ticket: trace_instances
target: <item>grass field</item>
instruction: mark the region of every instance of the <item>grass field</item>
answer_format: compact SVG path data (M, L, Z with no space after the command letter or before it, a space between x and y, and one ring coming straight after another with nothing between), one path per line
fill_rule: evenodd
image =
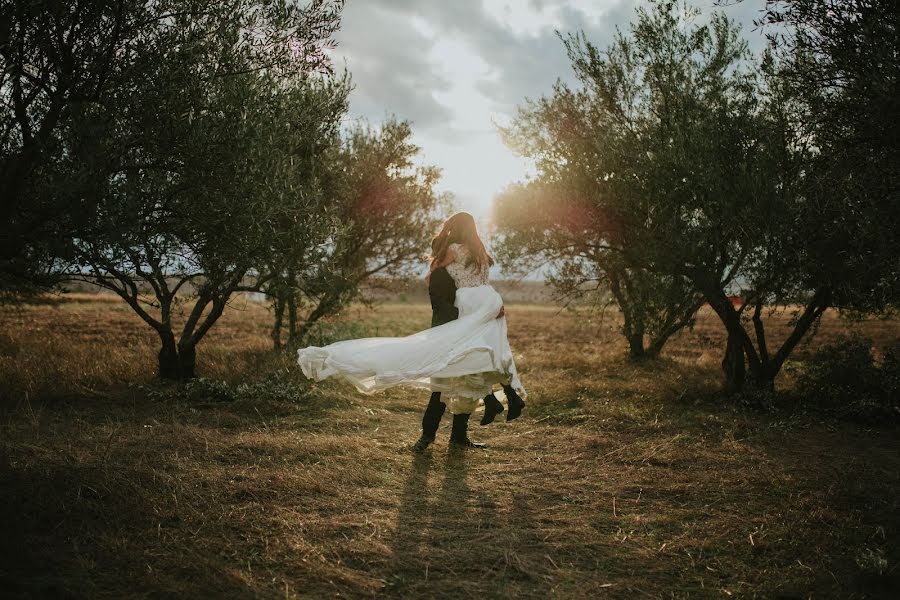
M414 456L407 447L417 438L425 394L398 390L368 398L339 383L307 384L289 356L271 353L265 307L237 300L199 348L200 376L231 385L164 386L153 381L156 340L151 330L118 301L77 295L0 311L0 528L0 589L4 597L143 598L174 597L495 597L528 598L844 597L894 598L900 590L900 433L895 428L851 423L822 416L789 397L776 409L747 408L720 396L721 331L713 316L703 311L695 329L677 336L657 363L629 364L614 316L567 312L547 306L509 305L510 339L529 398L523 418L482 428L473 422L471 436L490 445L486 451L447 452L447 418L432 451ZM425 327L431 313L420 303L351 310L332 330L347 335L406 334ZM850 324L829 313L813 342L798 349L797 361L842 332L856 331L886 345L900 339L900 322L872 320ZM771 316L769 326L776 340L787 322L784 314ZM790 369L778 386L791 389Z

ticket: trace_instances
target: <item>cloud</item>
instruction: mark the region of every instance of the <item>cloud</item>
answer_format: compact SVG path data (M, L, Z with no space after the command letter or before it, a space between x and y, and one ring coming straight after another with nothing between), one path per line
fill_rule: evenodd
M435 70L428 57L434 42L410 24L409 19L384 8L378 1L350 3L344 10L341 29L336 36L338 47L333 55L337 67L346 66L352 75L355 88L351 98L351 115L379 121L391 114L403 119L409 119L422 129L448 122L452 117L452 110L435 99L435 93L449 88L452 83Z
M489 213L491 197L507 184L525 176L530 166L502 145L494 123L507 123L524 100L549 94L557 78L572 84L574 77L562 43L555 32L583 31L600 49L611 43L617 27L626 30L642 0L454 0L351 0L346 4L335 58L339 67L344 59L356 85L351 98L351 116L365 118L376 123L392 114L412 121L416 142L423 148L424 162L440 166L443 171L442 188L456 194L461 208L482 216ZM750 0L723 8L729 16L744 24L744 34L756 52L765 44L761 33L750 31L753 18L759 16L760 0ZM715 7L712 0L698 3L707 15Z

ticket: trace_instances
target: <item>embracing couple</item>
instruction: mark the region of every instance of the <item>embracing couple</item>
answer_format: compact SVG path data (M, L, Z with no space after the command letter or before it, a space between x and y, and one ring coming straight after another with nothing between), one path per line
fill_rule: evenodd
M381 337L342 341L323 347L309 347L298 350L298 362L307 377L318 380L333 376L345 378L364 394L402 385L431 390L432 394L424 415L422 435L412 448L421 452L433 442L442 416L448 407L453 417L450 444L452 448L479 448L484 446L473 442L467 436L468 421L481 399L485 405L481 425L488 425L504 408L492 391L493 383L501 384L508 402L507 421L515 419L522 411L526 394L519 379L507 337L507 327L502 298L489 283L489 269L493 262L478 235L473 217L467 213L457 213L448 219L432 242L431 263L427 279L433 312L431 328L406 337Z

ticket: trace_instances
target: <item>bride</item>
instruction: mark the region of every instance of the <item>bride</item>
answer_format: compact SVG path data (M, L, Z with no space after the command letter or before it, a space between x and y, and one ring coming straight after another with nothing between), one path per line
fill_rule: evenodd
M507 337L507 326L501 297L487 282L492 261L477 233L473 217L467 213L457 213L448 219L432 243L433 252L428 277L437 269L445 268L457 287L455 305L459 312L458 319L405 337L379 337L342 341L323 347L309 347L298 350L298 362L305 376L315 380L337 377L347 380L361 392L368 394L396 386L408 386L442 393L461 406L451 412L473 411L480 399L492 393L492 383L504 383L524 399L526 393L519 379Z

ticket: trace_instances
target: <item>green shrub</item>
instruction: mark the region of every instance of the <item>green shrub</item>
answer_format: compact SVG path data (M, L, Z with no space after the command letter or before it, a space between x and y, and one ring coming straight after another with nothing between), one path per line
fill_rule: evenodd
M239 384L235 389L235 394L238 399L257 400L267 400L281 402L301 402L307 394L307 387L293 379L289 373L277 372L257 381Z
M854 335L838 339L835 343L825 346L808 359L799 373L797 384L798 391L807 405L847 417L868 419L900 421L900 397L898 383L900 379L900 342L886 349L882 361L876 361L871 340Z
M181 384L174 384L154 389L148 394L151 399L177 400L194 403L223 402L232 402L242 400L252 401L301 402L307 394L307 387L293 377L290 372L279 371L257 380L235 385L230 385L224 381L202 378L193 379Z
M204 378L197 378L184 383L180 391L179 396L185 400L192 401L210 401L229 402L236 399L233 388L223 381Z

